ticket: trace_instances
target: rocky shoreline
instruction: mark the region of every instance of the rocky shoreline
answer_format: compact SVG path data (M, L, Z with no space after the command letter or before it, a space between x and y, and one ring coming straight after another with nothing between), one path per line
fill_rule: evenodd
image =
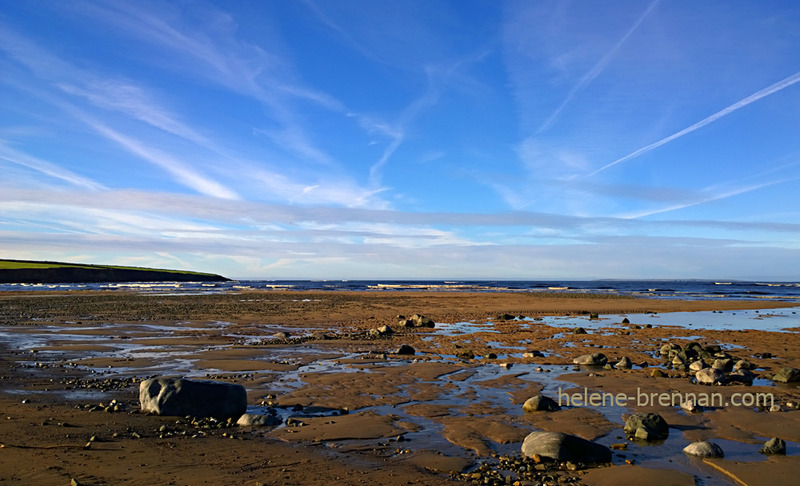
M800 368L799 322L787 302L673 301L549 294L382 292L297 292L269 291L235 294L179 295L89 292L39 293L9 292L0 294L0 402L5 418L1 423L0 481L6 484L131 484L143 482L169 484L603 484L634 481L660 484L792 483L792 473L800 464L800 390L785 369ZM157 375L228 383L243 387L247 409L243 420L163 414L140 403L140 386ZM668 311L726 311L783 307L788 331L689 329L670 325ZM707 393L729 403L690 411L678 405L656 403L655 397ZM627 435L628 420L637 414L661 416L669 433L647 431L640 423ZM732 406L731 401L748 393L771 394L778 406ZM592 456L554 455L538 447L555 438L566 441L569 451L592 450ZM665 324L641 326L620 316L657 312ZM586 404L593 394L632 398L625 406ZM708 442L725 451L724 457L692 459L683 449L716 450ZM697 374L705 368L723 373L716 385L702 385ZM772 438L784 441L784 454L760 454ZM534 433L539 440L523 455L523 442ZM655 399L642 406L633 399L645 392ZM564 324L544 323L545 316L563 316ZM557 408L547 404L539 395L561 404Z

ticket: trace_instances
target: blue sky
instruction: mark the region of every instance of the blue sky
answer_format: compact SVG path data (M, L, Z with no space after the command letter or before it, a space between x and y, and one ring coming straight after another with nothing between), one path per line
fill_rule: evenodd
M800 279L800 7L796 1L435 1L314 0L241 2L147 1L0 1L0 258L41 259L191 269L240 278L384 279L393 278L705 278Z

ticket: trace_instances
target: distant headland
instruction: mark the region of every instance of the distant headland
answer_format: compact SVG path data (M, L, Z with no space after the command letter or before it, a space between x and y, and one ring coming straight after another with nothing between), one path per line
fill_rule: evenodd
M183 282L198 281L212 281L217 282L230 280L222 276L208 273L173 270L105 265L79 264L58 262L0 259L0 283L86 283L109 282L152 282L175 281Z

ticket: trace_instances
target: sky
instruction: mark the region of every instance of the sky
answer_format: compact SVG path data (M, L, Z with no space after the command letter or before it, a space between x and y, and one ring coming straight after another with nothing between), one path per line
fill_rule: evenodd
M534 1L446 0L82 1L0 0L0 257L195 270L242 279L727 279L800 280L800 4L793 0Z

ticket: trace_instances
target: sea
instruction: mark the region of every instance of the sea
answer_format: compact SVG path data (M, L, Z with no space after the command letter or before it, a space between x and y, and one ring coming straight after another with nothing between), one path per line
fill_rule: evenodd
M618 295L664 299L704 300L719 299L768 300L794 302L800 301L800 282L748 281L735 280L727 281L697 280L232 280L223 282L144 282L96 283L0 284L0 291L131 291L145 293L178 294L195 294L282 290L309 291L356 291L371 292L394 291L471 292L510 292L535 293L554 292L572 294Z

